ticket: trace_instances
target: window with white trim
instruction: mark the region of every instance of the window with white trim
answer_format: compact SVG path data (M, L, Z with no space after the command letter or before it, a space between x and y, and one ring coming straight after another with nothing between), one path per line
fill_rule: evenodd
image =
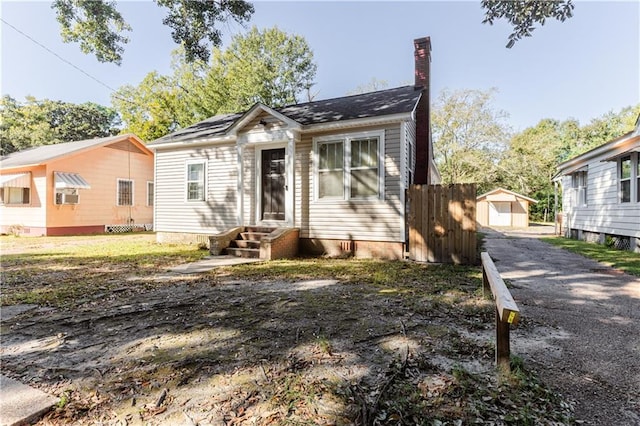
M147 206L153 206L154 204L154 182L148 181L147 182Z
M187 163L187 201L205 201L205 162L194 162L192 163Z
M631 187L632 181L631 177L632 169L631 156L622 157L619 161L619 199L621 203L627 203L631 201Z
M117 206L133 206L133 192L134 184L133 180L129 179L117 179Z
M636 154L636 202L640 203L640 152Z
M578 205L583 206L587 206L587 182L588 176L587 171L579 171L575 172L571 175L572 181L572 187L574 191L575 195L575 199Z
M16 187L10 187L0 187L0 203L4 205L26 205L30 204L30 188Z
M382 131L356 134L325 137L314 139L314 149L316 161L316 199L321 200L339 200L378 199L382 198L383 179L382 156L384 143Z

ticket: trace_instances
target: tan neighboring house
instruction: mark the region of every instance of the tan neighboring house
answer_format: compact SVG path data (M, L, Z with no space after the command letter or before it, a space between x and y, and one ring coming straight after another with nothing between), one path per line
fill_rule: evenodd
M439 183L439 175L433 161L429 108L429 71L431 45L429 37L414 40L415 85L275 108L259 103L245 112L216 116L151 142L148 146L155 151L156 185L156 210L154 227L160 242L183 239L209 243L209 236L216 235L218 248L249 256L244 250L255 250L263 258L276 258L272 250L280 250L283 256L295 255L298 251L311 254L334 254L348 253L358 256L393 258L403 258L407 241L407 206L405 191L412 184ZM256 241L261 234L268 234L267 243Z
M529 226L529 204L538 202L536 200L506 189L498 188L476 197L476 221L481 226L502 227L525 228Z
M153 221L154 185L153 154L136 135L128 134L117 136L40 146L9 154L0 159L0 232L24 235L43 236L115 232L139 228L151 229Z

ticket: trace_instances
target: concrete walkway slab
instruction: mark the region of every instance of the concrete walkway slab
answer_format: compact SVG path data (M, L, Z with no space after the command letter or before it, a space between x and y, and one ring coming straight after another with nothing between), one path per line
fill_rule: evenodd
M224 255L220 256L211 256L199 261L186 264L175 267L169 270L172 272L187 274L206 272L217 267L251 263L262 262L264 259L246 258L237 257L235 256Z
M0 374L0 426L9 426L27 424L36 420L52 408L58 401L56 398L41 391L4 376Z

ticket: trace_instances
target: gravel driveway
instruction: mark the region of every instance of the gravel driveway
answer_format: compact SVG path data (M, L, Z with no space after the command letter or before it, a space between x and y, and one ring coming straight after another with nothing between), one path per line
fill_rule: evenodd
M498 231L486 229L485 250L491 255L504 279L512 285L512 293L520 308L524 321L511 334L512 352L520 357L548 383L574 402L576 417L580 423L598 425L640 425L640 279L609 268L599 263L550 245L539 239L542 234L511 231Z

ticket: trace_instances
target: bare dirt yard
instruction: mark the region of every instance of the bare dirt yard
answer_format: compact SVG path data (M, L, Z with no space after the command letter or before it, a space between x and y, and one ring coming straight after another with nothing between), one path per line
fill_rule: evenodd
M168 272L169 268L206 255L193 247L156 245L152 234L115 236L34 239L2 237L2 276L1 373L58 396L60 402L39 424L109 424L263 425L274 424L458 425L475 424L574 424L573 403L562 398L529 371L526 361L515 357L513 373L496 371L493 363L493 304L482 297L480 268L348 259L299 259L226 267L191 275ZM554 336L558 330L532 321L522 322L521 337L534 328L540 345L545 345L542 335ZM7 319L6 314L19 304L30 304L25 311Z

